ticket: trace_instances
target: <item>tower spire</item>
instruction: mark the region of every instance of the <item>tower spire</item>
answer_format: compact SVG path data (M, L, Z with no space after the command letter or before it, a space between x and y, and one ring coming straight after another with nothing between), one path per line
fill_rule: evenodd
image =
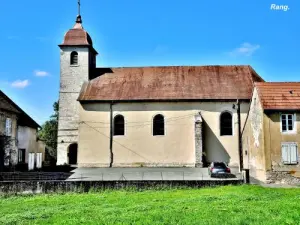
M80 5L80 0L78 0L78 14L76 19L76 23L82 23L82 21L80 13L80 9L81 3Z

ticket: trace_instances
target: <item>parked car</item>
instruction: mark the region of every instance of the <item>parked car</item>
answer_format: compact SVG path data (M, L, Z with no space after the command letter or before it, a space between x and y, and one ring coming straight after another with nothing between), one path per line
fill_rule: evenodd
M231 174L231 170L230 169L226 164L227 163L221 162L212 162L208 168L208 173L211 177L216 176L225 176Z

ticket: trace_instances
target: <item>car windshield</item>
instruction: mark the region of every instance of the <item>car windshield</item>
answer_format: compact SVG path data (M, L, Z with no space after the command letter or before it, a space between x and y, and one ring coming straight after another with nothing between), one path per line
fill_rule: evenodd
M214 167L219 168L226 168L226 167L225 163L219 162L215 163L214 162Z

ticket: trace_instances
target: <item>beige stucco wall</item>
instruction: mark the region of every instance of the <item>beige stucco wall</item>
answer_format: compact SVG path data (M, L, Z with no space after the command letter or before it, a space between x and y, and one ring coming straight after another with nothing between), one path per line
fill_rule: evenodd
M249 113L244 130L242 135L243 149L243 156L244 168L250 169L250 176L253 178L264 182L266 179L266 165L265 161L266 161L264 149L264 131L263 127L264 121L264 114L259 97L258 96L256 87L253 92Z
M195 125L194 116L200 111L203 119L204 133L204 151L206 152L208 161L226 161L232 166L238 166L239 162L238 151L238 136L237 113L231 106L236 102L204 102L200 103L192 102L184 103L120 103L113 105L113 115L122 114L125 118L125 136L119 137L114 137L113 149L114 155L114 166L195 166L195 136L194 129ZM80 114L79 135L78 166L108 166L110 157L109 150L110 138L110 113L109 104L105 103L81 104ZM221 112L228 110L233 113L234 132L233 136L220 136L220 131L219 122ZM152 119L158 113L164 115L165 119L165 136L152 136ZM241 103L241 120L243 125L248 111L249 103Z
M280 121L280 117L282 112L274 112L270 113L266 113L264 117L265 140L266 158L266 167L267 171L283 171L285 172L296 171L300 172L300 167L299 163L296 165L283 165L282 161L281 142L296 142L298 146L298 163L300 160L299 154L300 132L300 113L295 113L296 117L296 121L295 126L296 130L295 133L285 134L280 131L281 122Z
M26 151L25 158L25 162L28 163L28 153L36 153L38 150L37 134L37 130L36 129L25 126L19 126L18 129L18 149L25 149Z

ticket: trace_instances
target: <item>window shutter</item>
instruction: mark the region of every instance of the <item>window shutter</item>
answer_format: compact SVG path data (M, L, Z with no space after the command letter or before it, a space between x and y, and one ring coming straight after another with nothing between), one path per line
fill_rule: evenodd
M290 163L293 164L297 164L298 160L297 157L298 159L297 149L297 145L295 144L290 144Z
M12 122L11 118L6 118L6 134L7 136L11 136L11 135L12 131L11 133L12 129Z
M282 144L282 161L284 164L288 164L289 162L289 153L288 155L289 150L289 146L286 144Z

